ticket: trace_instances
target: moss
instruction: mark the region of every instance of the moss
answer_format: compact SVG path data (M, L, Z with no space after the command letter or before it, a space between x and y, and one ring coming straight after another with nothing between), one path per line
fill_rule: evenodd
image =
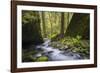
M34 62L35 60L36 59L31 56L33 55L26 55L28 56L24 56L22 61L25 62Z
M22 47L26 46L28 43L29 45L32 44L37 45L43 43L43 38L42 38L40 24L39 13L34 11L35 12L31 11L23 10L22 13L23 13L22 16Z
M48 61L48 57L46 56L42 56L40 57L39 57L35 60L38 62Z
M31 62L36 61L34 60L36 59L31 56L37 53L37 52L33 50L29 52L23 52L22 57L22 62Z
M79 35L82 36L83 39L89 39L89 25L90 27L89 23L90 25L89 21L90 17L89 19L89 14L87 13L82 14L84 13L74 13L72 18L70 22L68 27L67 28L66 33L65 31L65 36L77 37L75 36Z

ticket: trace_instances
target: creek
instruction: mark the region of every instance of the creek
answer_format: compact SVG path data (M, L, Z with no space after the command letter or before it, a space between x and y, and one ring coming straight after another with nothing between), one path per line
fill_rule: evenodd
M33 56L38 57L43 56L43 55L48 57L49 61L57 61L70 60L77 60L82 59L81 55L79 53L75 53L71 51L67 50L66 51L64 50L60 50L59 48L55 48L49 45L51 42L51 40L50 39L46 39L43 44L39 45L36 46L36 50L39 51L40 51L40 52L39 52ZM41 52L40 49L41 50L43 51Z

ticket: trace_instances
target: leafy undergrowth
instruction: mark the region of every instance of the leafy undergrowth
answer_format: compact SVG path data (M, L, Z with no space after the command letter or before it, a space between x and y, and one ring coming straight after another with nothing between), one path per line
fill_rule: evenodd
M61 50L65 50L65 51L69 49L70 49L70 51L74 52L79 53L83 56L85 57L83 58L89 58L89 53L90 49L89 51L90 47L89 48L90 44L89 46L89 40L84 40L80 37L82 36L78 36L74 37L65 37L61 39L51 42L51 46L55 48L59 48Z

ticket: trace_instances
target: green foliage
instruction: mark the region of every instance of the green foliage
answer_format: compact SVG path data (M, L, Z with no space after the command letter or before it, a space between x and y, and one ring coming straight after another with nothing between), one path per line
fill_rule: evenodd
M81 39L81 36L77 35L74 39L74 37L65 37L59 40L61 43L69 46L74 46L79 44Z
M36 59L37 62L41 62L48 61L48 57L46 56L42 56Z
M48 34L48 38L51 39L57 36L57 33L51 33L53 34Z
M24 57L23 58L23 62L34 62L36 60L31 56L33 55L28 55Z
M33 61L34 63L35 60L36 59L31 56L37 53L37 52L33 50L29 52L23 52L22 57L22 61L25 62L29 62Z
M38 14L37 13L39 12L27 11L22 11L22 23L25 24L33 22L38 21L38 16L37 18Z
M25 50L27 51L23 50L24 52L22 54L22 61L25 62L39 62L48 61L48 57L46 56L42 56L38 57L34 56L40 51L33 50L29 51Z
M40 22L39 16L39 12L35 11L33 11L23 10L22 13L22 39L23 45L30 44L41 44L43 41L41 33Z
M76 37L65 37L55 41L57 43L53 43L50 45L56 48L63 49L67 49L65 50L69 49L73 51L71 52L76 52L80 53L84 55L89 55L89 48L90 50L89 45L89 41L87 40L83 40L81 36L77 35ZM67 48L65 47L68 46ZM58 42L59 42L59 43L58 44Z

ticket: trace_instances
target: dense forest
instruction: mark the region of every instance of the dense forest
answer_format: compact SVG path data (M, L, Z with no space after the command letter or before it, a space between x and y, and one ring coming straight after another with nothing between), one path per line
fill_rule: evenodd
M90 30L89 27L90 22L89 24L90 17L88 13L79 13L63 12L59 12L41 11L35 11L23 10L22 13L22 62L33 62L50 61L54 61L71 60L76 60L85 59L89 59L89 51L90 47L89 42L90 39L88 38L90 37L89 34Z

